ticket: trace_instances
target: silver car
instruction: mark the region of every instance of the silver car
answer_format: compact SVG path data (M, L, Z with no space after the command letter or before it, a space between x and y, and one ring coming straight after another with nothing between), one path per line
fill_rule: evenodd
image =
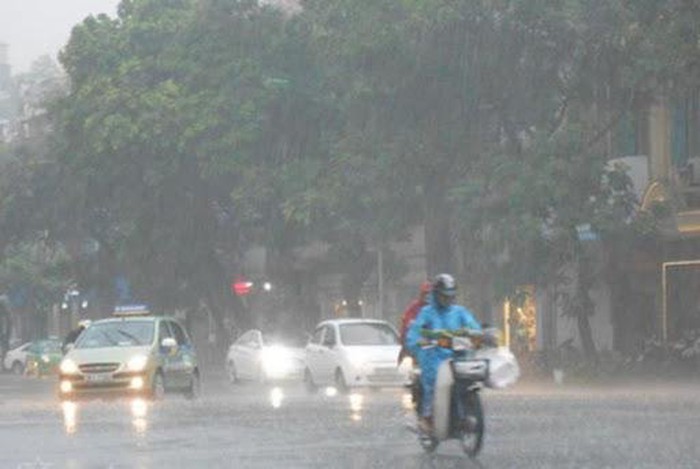
M24 373L26 366L27 355L31 342L27 342L17 347L9 350L5 356L4 363L4 368L11 371L12 373L20 375Z
M244 380L263 382L291 380L301 380L304 367L303 356L303 348L294 343L292 339L263 334L259 329L253 329L244 333L232 343L228 350L226 364L229 380L234 383Z

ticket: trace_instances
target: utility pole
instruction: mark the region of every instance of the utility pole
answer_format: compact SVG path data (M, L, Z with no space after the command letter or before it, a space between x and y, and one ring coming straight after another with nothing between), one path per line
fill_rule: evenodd
M383 250L381 246L378 246L377 250L378 290L378 307L379 317L384 320L384 279L383 270L384 272L383 263Z

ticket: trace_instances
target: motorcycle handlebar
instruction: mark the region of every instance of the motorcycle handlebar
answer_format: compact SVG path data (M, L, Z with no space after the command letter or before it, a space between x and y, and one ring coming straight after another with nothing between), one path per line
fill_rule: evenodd
M424 339L421 347L426 348L437 346L445 348L452 348L452 339L458 337L466 337L474 340L476 348L483 346L496 346L498 342L498 332L495 328L491 328L483 330L478 330L465 328L456 330L447 330L443 329L439 330L421 329L421 335Z
M476 338L484 336L485 332L480 330L466 328L462 329L451 330L443 329L439 329L435 330L431 329L421 329L421 336L425 338L434 339L444 338L463 337Z

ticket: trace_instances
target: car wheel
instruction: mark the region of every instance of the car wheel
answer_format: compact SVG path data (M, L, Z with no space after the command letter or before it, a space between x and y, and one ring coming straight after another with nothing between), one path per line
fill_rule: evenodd
M152 400L163 400L165 393L165 385L163 375L161 371L157 371L154 376L152 382L151 390L150 392L150 396Z
M239 378L238 376L236 367L234 362L230 360L227 364L227 373L229 381L231 384L235 384L239 383Z
M306 390L309 394L313 394L317 392L318 391L318 387L315 383L313 379L312 375L309 369L307 367L304 372L304 385Z
M335 386L338 392L342 394L347 394L349 390L343 371L339 367L335 373Z
M11 371L12 373L16 375L22 375L24 372L24 366L20 361L16 361L12 364Z
M201 395L201 380L198 372L196 370L191 376L190 384L188 388L185 393L185 397L191 400L198 399Z

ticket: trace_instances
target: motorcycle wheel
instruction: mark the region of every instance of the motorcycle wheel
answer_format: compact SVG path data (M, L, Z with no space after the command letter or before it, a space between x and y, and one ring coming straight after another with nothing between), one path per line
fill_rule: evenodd
M474 391L466 393L465 402L466 419L460 438L463 451L470 457L475 457L480 451L482 447L485 428L483 407L481 401L479 393Z
M429 453L433 453L439 445L439 441L434 437L429 435L423 434L419 434L419 442L424 452Z

